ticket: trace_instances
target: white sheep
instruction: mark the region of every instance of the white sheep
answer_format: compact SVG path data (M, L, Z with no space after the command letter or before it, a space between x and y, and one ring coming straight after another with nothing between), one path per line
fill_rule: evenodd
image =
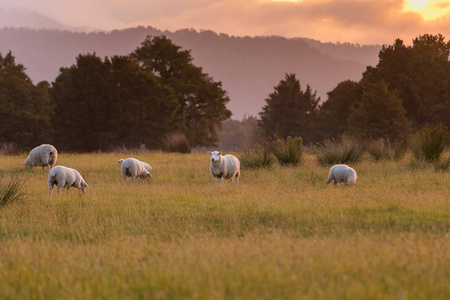
M341 182L345 183L346 185L355 184L357 179L357 175L355 170L352 168L346 165L342 164L338 164L331 167L330 169L328 178L326 182L327 185L332 181L334 180L334 185Z
M44 172L44 168L47 167L47 171L48 170L52 169L53 165L56 164L57 158L57 151L55 147L51 145L47 144L43 144L38 146L31 150L29 155L24 164L27 169L32 169L36 166L42 166Z
M141 162L146 170L149 172L152 170L152 167L147 163L141 161ZM124 161L124 159L120 159L118 162L118 166L121 167Z
M211 155L210 170L211 174L215 177L217 182L220 177L222 183L224 179L230 179L232 183L235 176L237 182L240 175L240 162L238 158L232 155L227 155L221 156L222 152L215 151L213 152L207 152Z
M68 194L70 187L75 187L79 189L80 195L88 185L78 171L74 169L61 166L55 166L49 173L48 181L49 193L51 196L53 187L56 183L57 187L57 191L60 195L60 190L66 187Z
M124 182L125 180L126 182L126 177L131 177L133 182L135 181L136 177L139 177L143 179L148 179L148 181L151 177L151 174L147 171L146 166L152 168L147 164L142 162L134 158L128 158L124 160L123 160L121 164L121 169ZM119 163L120 165L120 160Z

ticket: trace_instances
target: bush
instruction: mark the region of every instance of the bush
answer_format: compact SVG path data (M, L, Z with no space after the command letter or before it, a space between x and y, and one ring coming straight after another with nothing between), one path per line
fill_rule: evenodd
M177 133L173 133L171 134L166 134L165 139L165 147L168 152L189 153L191 153L191 146L189 141L185 134Z
M421 128L413 137L411 144L411 149L414 156L417 160L424 160L428 162L438 162L440 159L443 152L447 137L447 128L443 124L439 123L440 124L428 124Z
M381 160L392 160L390 159L398 160L402 159L406 153L406 148L404 144L381 140L371 140L368 144L367 151L376 161Z
M343 136L338 140L331 140L325 141L323 145L319 148L318 153L317 159L319 164L323 165L344 164L350 163L354 163L360 160L365 151L365 147L363 143L357 140L356 138L348 136Z
M445 157L441 157L441 159L434 164L435 171L446 171L450 169L450 155L446 155Z
M268 142L268 146L271 152L276 158L281 165L291 165L295 166L299 164L301 160L303 152L302 138L300 137L291 138L289 135L286 140L281 138L276 137L271 141Z
M241 166L248 169L255 168L267 168L272 166L274 161L271 153L267 148L262 146L256 143L251 149L248 145L244 146L243 151L240 157Z
M22 191L24 181L19 179L15 177L10 180L10 181L6 183L3 181L0 182L0 207L3 207L14 202L21 200L24 195Z

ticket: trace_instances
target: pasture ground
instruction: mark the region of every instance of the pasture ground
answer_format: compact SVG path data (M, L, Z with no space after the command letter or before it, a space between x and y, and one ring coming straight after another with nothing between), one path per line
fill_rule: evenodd
M304 163L297 167L283 167L276 165L270 170L242 170L239 184L217 184L209 172L209 154L180 154L146 153L132 156L152 164L153 179L149 182L123 183L117 161L130 156L116 153L102 154L70 154L60 153L57 164L77 169L90 186L86 194L80 197L76 189L49 198L47 184L48 172L38 168L30 172L23 167L26 156L0 156L0 176L4 181L14 175L24 179L26 194L22 201L0 208L0 299L450 299L450 172L435 172L431 170L413 170L408 167L408 160L376 162L366 159L353 166L359 175L356 186L325 186L329 168L319 166L313 155L305 155Z

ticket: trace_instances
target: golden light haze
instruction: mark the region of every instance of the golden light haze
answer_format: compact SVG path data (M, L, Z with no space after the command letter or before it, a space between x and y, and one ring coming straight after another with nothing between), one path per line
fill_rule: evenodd
M450 38L450 0L425 1L421 0L301 0L185 0L135 0L131 1L113 0L82 0L78 1L24 0L20 1L0 0L0 8L7 6L32 9L47 17L69 26L93 30L111 30L142 26L151 26L159 29L174 31L179 29L192 28L198 30L210 30L231 35L246 36L260 36L275 35L289 37L306 37L328 42L348 42L364 44L392 44L396 38L401 38L407 43L419 35L426 33L435 34L440 33Z

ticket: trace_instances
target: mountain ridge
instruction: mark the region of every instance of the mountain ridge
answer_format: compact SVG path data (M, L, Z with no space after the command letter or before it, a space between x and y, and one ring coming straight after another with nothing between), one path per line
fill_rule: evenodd
M14 28L0 28L0 53L4 54L11 50L17 62L24 65L30 78L35 82L46 80L50 82L54 81L61 67L69 67L76 63L76 57L80 54L95 53L101 57L117 55L127 55L140 46L147 36L165 35L184 50L190 50L194 64L201 67L216 81L221 81L231 100L227 107L233 112L233 119L240 119L245 115L257 115L268 96L286 73L296 73L304 90L308 84L320 96L322 101L326 100L326 93L330 91L340 82L346 80L359 80L366 66L376 64L380 45L358 45L346 43L340 44L325 43L307 38L286 38L278 36L248 37L238 37L206 30L183 29L172 32L159 30L149 26L141 27L106 32L102 31L90 32L74 32L66 30Z

